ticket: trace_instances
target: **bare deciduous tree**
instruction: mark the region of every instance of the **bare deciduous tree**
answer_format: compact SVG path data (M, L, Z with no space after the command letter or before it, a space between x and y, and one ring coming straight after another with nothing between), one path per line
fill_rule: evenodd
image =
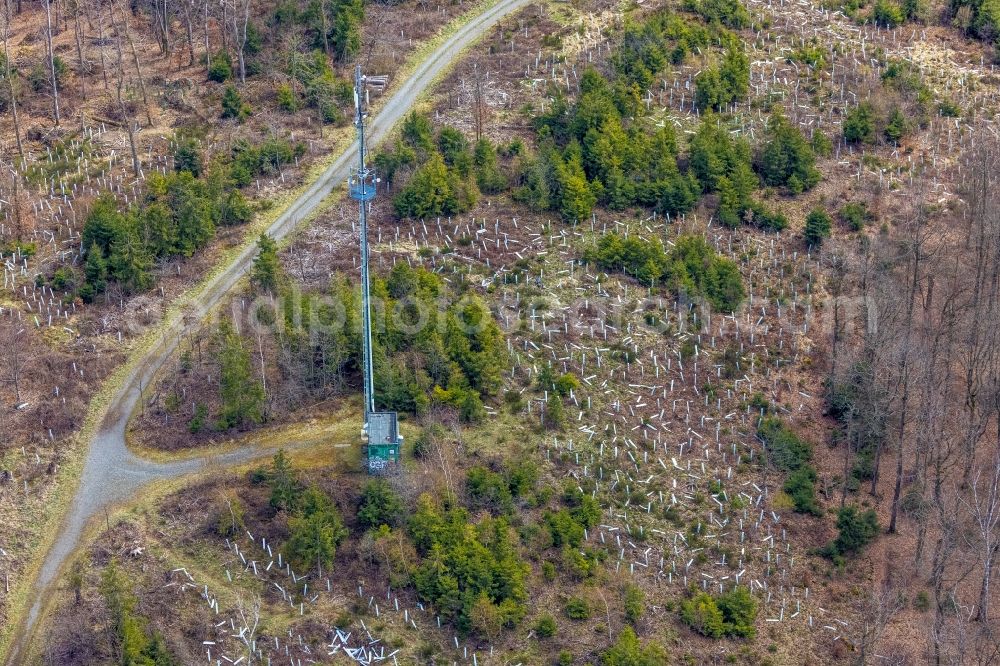
M77 52L77 72L81 91L81 95L85 100L87 95L86 86L86 79L90 69L89 64L86 59L84 54L83 45L84 35L81 21L82 7L82 0L73 0L72 9L74 24L74 36Z
M250 8L250 0L227 0L231 16L231 26L233 33L233 42L236 49L238 61L240 80L241 84L245 84L246 69L245 58L245 49L248 37L248 28Z
M207 67L211 70L212 58L210 43L209 22L210 11L209 13L209 0L203 0L203 19L204 41Z
M10 61L9 45L10 37L10 0L4 0L4 30L3 34L4 50L4 76L8 91L10 108L15 131L15 135L18 154L23 164L24 156L24 151L21 136L20 126L17 109L16 92L14 85Z
M0 380L12 388L15 404L21 403L21 396L22 378L24 373L26 348L27 342L26 331L19 321L11 320L0 326L0 339L4 340L4 344L0 346L0 368L4 374L0 376Z
M46 33L47 57L49 65L53 98L53 117L55 125L59 126L60 120L59 97L55 64L55 56L52 44L52 23L51 0L44 0L46 15Z
M890 534L896 531L903 477L903 461L911 394L911 375L913 371L911 365L914 343L914 312L923 276L923 264L927 253L934 227L928 224L925 206L922 201L918 201L905 231L902 246L907 266L907 279L905 313L902 323L903 328L898 372L900 379L898 412L896 416L896 468L889 529Z
M138 54L129 24L128 19L128 15L123 6L118 8L120 9L122 25L123 29L122 32L129 44L142 98L147 121L147 126L152 126L151 108L148 97L147 92ZM119 71L119 75L123 76L123 71Z
M888 584L884 584L863 599L858 609L858 617L854 624L854 638L857 655L856 663L863 666L870 663L875 648L881 639L888 625L894 616L903 608L904 598L900 590Z
M17 165L13 165L3 170L3 175L9 179L9 190L5 187L4 198L7 199L4 213L8 221L12 222L15 239L22 240L30 236L34 228L35 216L29 213L30 205L27 193L22 182L22 171Z
M975 474L970 487L969 498L963 501L967 506L973 523L977 529L972 546L979 552L982 574L978 604L976 610L975 619L984 623L988 621L991 593L991 578L1000 553L1000 449L999 447L984 478L982 469ZM998 435L1000 435L1000 425L998 425Z
M188 60L188 66L193 66L195 62L194 27L194 21L198 11L195 0L181 0L180 4L187 38L189 59Z
M138 177L141 167L137 151L135 135L136 124L125 102L123 92L125 77L123 61L122 36L122 30L114 16L114 7L110 6L108 11L115 35L115 42L117 57L118 82L116 90L118 107L129 139L134 174ZM125 31L127 32L127 25Z
M237 609L244 631L240 631L240 638L244 644L244 655L248 666L256 662L256 652L254 648L256 632L261 618L261 599L259 595L253 594L248 598L241 594L237 598Z

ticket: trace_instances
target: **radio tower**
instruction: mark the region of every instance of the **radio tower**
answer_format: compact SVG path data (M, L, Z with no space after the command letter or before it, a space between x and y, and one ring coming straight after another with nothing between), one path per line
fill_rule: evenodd
M364 127L367 78L362 74L360 64L355 69L354 97L356 110L355 121L358 139L359 159L357 168L353 169L348 181L350 197L359 202L359 223L361 266L362 318L362 365L364 388L364 422L362 430L363 449L369 473L386 473L399 464L402 437L398 433L397 412L376 412L375 407L375 397L372 352L373 343L371 321L369 261L367 219L368 205L375 197L378 180L374 172L366 166L366 152Z

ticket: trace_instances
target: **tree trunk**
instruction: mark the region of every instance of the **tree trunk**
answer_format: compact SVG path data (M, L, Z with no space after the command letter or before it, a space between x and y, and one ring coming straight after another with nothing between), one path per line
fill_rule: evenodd
M852 455L856 433L856 427L853 421L855 417L854 409L852 407L847 434L845 438L844 453L843 480L841 484L841 492L840 505L842 509L846 504L846 500L848 489L848 480L851 474L851 465Z
M58 88L54 60L54 54L52 42L51 0L44 0L46 12L46 26L47 54L49 62L53 99L53 114L54 122L57 127L60 123L60 114L59 107Z
M245 48L247 40L247 36L250 8L250 4L249 0L233 0L230 9L232 13L231 20L233 36L233 45L236 50L238 63L240 83L245 84L246 69L245 62Z
M186 0L185 20L187 37L189 50L189 67L194 65L195 61L195 53L193 31L193 15L194 9L193 0Z
M123 96L124 76L123 53L121 41L121 30L114 18L114 11L113 6L108 8L112 25L115 30L118 74L117 99L129 140L134 174L137 178L141 172L141 167L137 151L135 139L135 123L128 113Z
M222 16L220 34L222 38L222 50L228 52L228 48L227 31L226 26L228 25L227 4L224 1L220 3L222 10Z
M244 28L242 38L239 35L239 28L235 32L238 34L234 34L234 40L237 44L238 60L240 80L240 84L245 84L245 58L244 53L246 36L245 31L246 26L244 22ZM234 24L237 23L236 14L234 10Z
M211 67L211 54L209 32L209 9L208 0L204 0L204 39L205 43L206 65L209 70Z
M903 450L910 389L909 383L910 370L909 361L912 336L914 307L920 278L920 267L922 247L921 230L922 219L918 219L912 242L912 268L905 324L905 331L903 343L902 374L902 389L901 404L896 437L897 443L896 475L892 500L890 524L888 530L890 534L896 531L903 472Z
M475 121L476 133L476 138L477 142L482 139L484 123L484 104L482 86L482 77L477 63L474 67L475 77L475 95L476 117Z
M15 403L19 404L21 400L20 391L20 382L22 369L21 356L21 345L23 341L23 330L18 332L14 332L7 344L7 352L10 374L9 381L13 387L15 396ZM12 322L12 332L17 328L17 324Z
M74 8L74 30L78 61L78 70L80 78L81 96L85 101L87 96L86 87L86 75L89 69L84 57L82 41L83 39L82 32L83 32L80 20L80 7L78 3Z
M11 113L14 126L17 149L21 162L21 167L24 168L24 151L22 141L14 87L10 67L9 43L10 29L10 0L4 0L4 12L5 16L4 29L4 44L5 70L4 74L8 89L10 100ZM17 202L15 193L15 198L14 207L16 216L19 208ZM18 174L14 173L15 182Z
M890 522L887 533L895 533L897 529L897 521L903 474L903 459L904 437L909 395L908 368L904 373L902 402L897 431L897 445L896 468Z
M104 23L100 15L100 9L98 9L98 19L97 23L98 35L100 43L98 50L100 58L100 63L105 92L109 92L110 88L107 71L107 64L105 55L104 44L105 35L104 30ZM91 17L89 13L87 15L89 25L92 24Z
M324 52L327 57L331 57L328 40L328 35L329 31L328 24L328 19L326 9L326 4L325 0L321 0L320 7L320 11L322 20L322 24Z
M977 610L976 620L984 623L988 621L989 614L990 594L991 578L997 555L1000 550L1000 542L997 542L990 551L984 564L984 570L980 593L978 609Z
M12 173L13 191L13 202L14 217L16 233L15 237L19 240L23 239L25 235L24 223L20 203L20 173L16 170ZM25 167L23 153L21 155L21 169Z
M974 486L975 517L981 532L984 550L982 578L976 621L987 622L989 614L991 579L998 555L1000 555L1000 534L997 533L1000 528L1000 420L997 424L998 447L992 462L993 466L989 487L984 500L980 502Z
M160 23L159 30L161 37L161 53L165 55L169 55L170 43L170 25L168 13L168 0L159 0L161 12L158 15L158 20Z
M149 128L153 125L151 115L150 106L137 52L134 41L132 38L127 16L128 15L122 7L123 29L124 35L128 41L133 59L139 83Z

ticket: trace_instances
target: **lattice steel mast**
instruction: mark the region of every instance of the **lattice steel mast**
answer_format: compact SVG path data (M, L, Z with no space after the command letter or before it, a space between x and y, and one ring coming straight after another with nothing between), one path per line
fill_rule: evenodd
M368 246L367 209L369 202L375 198L377 182L374 171L367 167L364 128L365 115L364 108L367 78L361 74L361 66L356 65L354 93L356 110L355 121L359 148L357 169L353 170L348 181L350 196L359 203L359 232L361 263L362 323L362 366L364 386L364 423L362 433L365 441L364 452L369 473L384 473L399 463L402 438L398 432L397 414L393 412L378 412L375 408L375 397L373 363L373 342L371 318L369 250Z
M373 172L368 169L366 165L364 122L365 114L364 110L365 80L359 63L356 67L354 93L356 110L355 119L359 150L359 159L358 166L350 181L351 196L359 202L359 223L361 264L362 318L362 358L364 381L364 395L365 401L364 424L368 425L371 412L375 412L375 398L374 394L370 302L369 256L367 225L367 205L375 196L376 184Z

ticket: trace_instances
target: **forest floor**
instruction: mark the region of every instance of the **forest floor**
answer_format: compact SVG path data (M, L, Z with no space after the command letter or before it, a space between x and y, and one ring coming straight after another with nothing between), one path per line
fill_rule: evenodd
M827 507L839 506L842 456L830 436L832 423L824 417L822 377L829 352L829 303L821 280L823 257L808 257L797 235L807 212L817 205L865 199L881 221L919 191L939 205L954 203L953 166L968 137L951 118L936 117L899 146L860 150L837 144L834 155L819 164L825 181L811 193L792 199L763 191L764 200L788 214L793 229L778 238L707 227L712 212L708 204L689 215L682 228L704 234L741 261L752 292L762 299L761 321L743 321L762 341L757 343L768 362L747 378L816 446L819 490ZM393 222L385 197L375 205L372 224L375 262L383 271L400 260L450 271L460 265L482 282L482 291L504 322L517 356L507 389L524 391L525 371L541 352L586 377L586 345L572 335L562 346L522 330L532 320L524 301L537 299L559 328L560 313L573 314L581 296L594 295L594 282L587 276L566 276L565 263L594 239L593 230L558 228L545 216L534 215L502 198L483 197L475 209L461 219L413 224ZM752 52L754 97L778 96L791 102L790 116L808 132L816 128L839 137L844 90L867 87L877 96L884 59L874 65L866 49L919 64L936 97L986 112L996 107L998 81L982 62L984 50L946 29L905 27L891 32L858 25L808 3L749 3L756 20L765 17L770 28L745 35ZM552 4L530 10L495 33L483 48L471 53L435 91L428 110L437 123L454 125L474 135L474 98L477 78L487 101L485 134L497 142L532 135L524 108L545 109L549 81L572 81L590 60L600 60L609 43L605 35L619 20L612 8L590 7L578 14L564 5ZM765 493L780 519L783 545L792 548L794 568L782 574L781 602L770 606L771 615L753 650L778 663L833 663L843 660L863 639L864 587L877 588L907 569L898 560L913 538L914 525L908 522L900 534L884 537L844 575L809 553L834 537L833 528L790 513L787 496ZM356 271L351 206L335 206L295 238L283 258L286 272L305 289L323 290L331 273ZM199 444L183 431L186 418L171 417L160 404L136 422L133 435L146 445L171 449ZM695 63L672 72L649 102L661 105L664 119L688 130L698 121L683 93L700 64ZM923 643L915 639L927 616L907 605L894 616L883 640L887 655L919 660ZM847 46L818 78L789 61L781 45L818 36ZM638 420L636 388L645 381L613 372L585 390L610 413L626 408ZM213 372L210 362L191 375L165 378L163 393L181 386L189 400L215 404L204 374ZM599 211L596 229L617 229L669 238L676 231L648 218L637 223ZM886 525L892 478L884 474L876 496L856 498L863 507L875 507ZM638 357L656 361L676 352L679 342L646 337ZM542 288L504 294L503 275L547 275ZM724 420L747 403L748 392L727 410L690 407L693 421ZM545 447L575 447L598 428L591 422L560 443L546 441ZM495 455L499 436L491 427L464 433L463 442L482 437ZM677 643L707 663L712 646L694 643L689 632ZM744 132L751 136L764 131L755 108L744 110ZM628 303L640 289L602 283L601 287ZM470 450L465 443L450 464L460 477ZM675 632L667 613L647 635ZM744 426L731 432L740 445L754 446ZM781 309L805 308L792 323L782 318ZM834 243L853 242L844 228L837 228ZM272 415L280 422L298 412L277 408ZM538 432L527 432L519 439L543 445ZM581 409L580 418L593 420L599 407ZM515 639L503 648L513 655L524 645ZM341 589L342 610L349 607L350 590ZM676 593L658 589L656 598L674 598ZM774 282L773 268L780 266L784 281ZM791 613L807 626L788 626ZM705 571L706 576L726 576L724 569ZM991 122L990 117L973 114L972 122ZM727 645L714 651L717 656L736 649ZM910 576L907 584L918 590L921 582ZM320 615L328 620L337 614L328 609ZM558 607L548 598L540 607ZM568 475L586 476L579 467ZM809 602L796 595L807 589Z
M722 424L726 447L687 450L687 464L707 464L722 475L729 443L734 455L752 455L754 443L745 405L751 391L761 391L815 444L826 442L830 428L823 416L820 372L824 356L821 265L792 233L778 237L706 227L710 208L700 209L679 227L706 235L720 251L740 260L754 298L745 316L713 321L707 331L687 333L707 357L701 369L709 374L721 349L750 337L759 365L748 373L746 389L719 382L719 404L711 409L698 383L664 362L686 341L638 333L611 339L619 346L635 345L640 369L609 363L593 377L593 360L602 354L604 326L596 316L570 317L579 332L561 337L562 316L595 292L596 275L562 268L604 228L668 238L678 231L656 220L633 221L602 213L593 228L555 228L544 216L530 215L506 201L485 198L461 220L401 225L391 221L384 200L374 214L375 257L382 270L403 259L454 272L461 265L478 278L492 304L515 323L505 322L516 361L508 382L522 391L536 362L549 356L587 379L588 409L581 408L573 434L552 438L506 421L458 437L449 456L411 470L410 495L452 469L456 473L468 467L467 454L498 451L516 435L553 464L546 471L550 483L594 474L595 465L639 479L658 474L646 497L679 482L685 490L686 519L706 512L696 503L697 483L667 470L667 450L655 431L661 426L671 441L721 437L712 424ZM266 531L270 522L260 491L240 477L222 475L169 497L164 505L130 515L96 540L89 554L98 564L136 542L149 549L127 566L144 577L144 609L159 617L183 607L188 646L211 638L226 647L224 636L209 636L209 603L213 598L232 616L242 589L265 595L271 621L261 632L297 649L290 628L308 645L347 609L395 648L423 649L406 627L406 618L418 610L416 599L369 582L357 603L354 580L365 574L352 542L346 547L332 592L311 603L298 617L276 585L288 587L280 576L250 576L232 585L221 577L239 553L211 532L218 517L218 484L234 487L256 512L255 539L240 540L239 552L262 552L259 536L277 544L283 535ZM780 493L753 492L758 476L736 470L734 482L763 513L756 519L752 574L765 598L766 629L751 647L703 642L687 632L677 637L672 612L654 602L646 634L674 636L676 650L704 661L730 654L782 663L824 663L841 660L858 639L859 586L877 586L906 537L884 537L845 578L808 553L833 537L832 527L788 512ZM755 97L776 93L806 108L795 122L837 133L841 118L831 110L844 102L844 83L875 86L880 65L872 65L865 44L922 64L936 91L969 109L996 109L997 81L982 65L982 51L944 29L903 27L893 32L860 27L808 3L749 3L754 13L769 18L769 31L745 35L753 46ZM613 9L596 7L584 15L558 3L526 12L492 35L487 47L470 54L438 89L430 105L438 121L470 129L472 82L484 70L490 116L486 133L497 140L529 133L524 105L545 106L547 80L568 81L608 44L603 32L617 20ZM921 187L947 204L954 190L947 171L967 137L952 119L938 117L901 147L864 151L841 148L820 166L827 180L811 194L791 200L765 193L768 202L788 212L794 232L812 205L878 196L880 210L891 211ZM324 287L332 271L353 272L353 236L347 232L350 206L335 206L294 239L284 258L286 272L307 287ZM781 44L819 34L849 46L818 86L786 59ZM649 103L661 106L664 120L689 129L697 120L683 94L698 64L674 71ZM166 429L157 399L136 423L140 446L169 449L210 442L185 439L182 427ZM595 539L635 533L636 523L662 530L662 522L629 513L632 497L606 497L609 525ZM336 467L311 471L348 512L358 479ZM612 624L572 630L557 644L593 654ZM899 617L888 641L894 650L920 660L913 641L914 610ZM830 488L825 505L837 504L836 477L842 465L836 452L817 445L821 481ZM663 582L663 565L650 569L643 585L654 599L674 599L682 585ZM626 280L614 280L599 287L629 305L642 300L644 289ZM447 631L433 632L433 618L418 615L419 636L437 650L450 643ZM732 575L731 560L700 562L695 570L709 581ZM617 559L641 574L651 559L641 541ZM584 442L611 427L623 451L594 450ZM496 279L505 272L546 278L538 290ZM180 579L179 565L211 588L206 599L193 598L199 590ZM679 381L676 395L654 396L650 385L665 386L661 373ZM755 109L746 108L744 133L761 132ZM203 377L184 388L210 400ZM930 165L926 179L908 180L913 165ZM68 589L55 617L71 621ZM559 48L539 49L544 35L560 34ZM511 636L501 652L516 654L525 643ZM524 305L530 298L545 305L540 319ZM667 543L655 542L668 560L677 560L676 539L672 558ZM300 410L276 413L277 421L299 418ZM401 600L400 612L386 613L391 596ZM624 457L645 453L632 472ZM735 551L736 543L725 543L713 555ZM885 502L862 500L879 508L885 523ZM542 595L538 608L559 606ZM386 594L381 616L372 606ZM879 491L884 498L890 481L886 474ZM772 571L771 556L787 564ZM174 598L174 588L190 592Z
M4 614L5 642L14 626L6 615L11 597L23 600L32 568L25 563L41 564L41 558L27 556L40 545L41 533L55 534L54 522L72 497L73 479L80 472L79 447L75 436L87 412L86 398L96 393L100 402L110 397L111 389L101 383L124 357L123 352L141 350L141 343L168 312L164 304L198 281L214 263L228 262L247 242L245 237L224 236L198 257L192 270L175 284L176 290L163 287L157 299L143 296L115 305L82 309L83 313L62 312L66 323L78 329L43 327L42 322L26 336L26 348L32 351L31 361L43 360L49 366L45 372L34 362L23 383L26 399L18 420L38 415L35 405L51 408L51 402L43 398L45 383L66 371L51 364L63 361L74 392L67 398L62 387L64 411L68 414L55 434L51 429L47 437L34 437L32 446L19 449L17 436L5 446L3 468L10 470L10 479L20 486L23 481L25 493L5 492L0 503L12 531L5 545L3 561L8 585L0 605ZM394 58L408 52L421 59L425 45L441 40L441 27L467 7L450 5L447 11L420 3L422 10L411 14L407 21L416 21L416 30L383 17L379 19L385 29L400 30L401 47L391 39L379 47ZM1 314L9 318L44 301L33 287L27 303L11 302ZM293 187L315 176L303 166L293 177L275 179ZM267 210L281 210L289 196L275 197L270 192L260 195L269 202ZM349 137L349 132L325 133L332 146ZM36 432L21 427L17 420L3 424L13 433ZM120 312L137 312L143 315L136 320L120 321ZM394 73L406 75L416 63L397 68ZM96 321L99 327L94 333L81 322ZM434 78L440 63L421 75ZM61 337L50 333L64 330L72 335ZM315 143L311 149L318 155L321 147ZM171 267L162 268L167 277L173 272ZM99 358L99 364L91 364L89 358ZM451 32L460 25L452 20ZM73 383L77 375L86 382ZM36 227L35 234L44 234L44 230ZM102 371L94 374L94 365Z

